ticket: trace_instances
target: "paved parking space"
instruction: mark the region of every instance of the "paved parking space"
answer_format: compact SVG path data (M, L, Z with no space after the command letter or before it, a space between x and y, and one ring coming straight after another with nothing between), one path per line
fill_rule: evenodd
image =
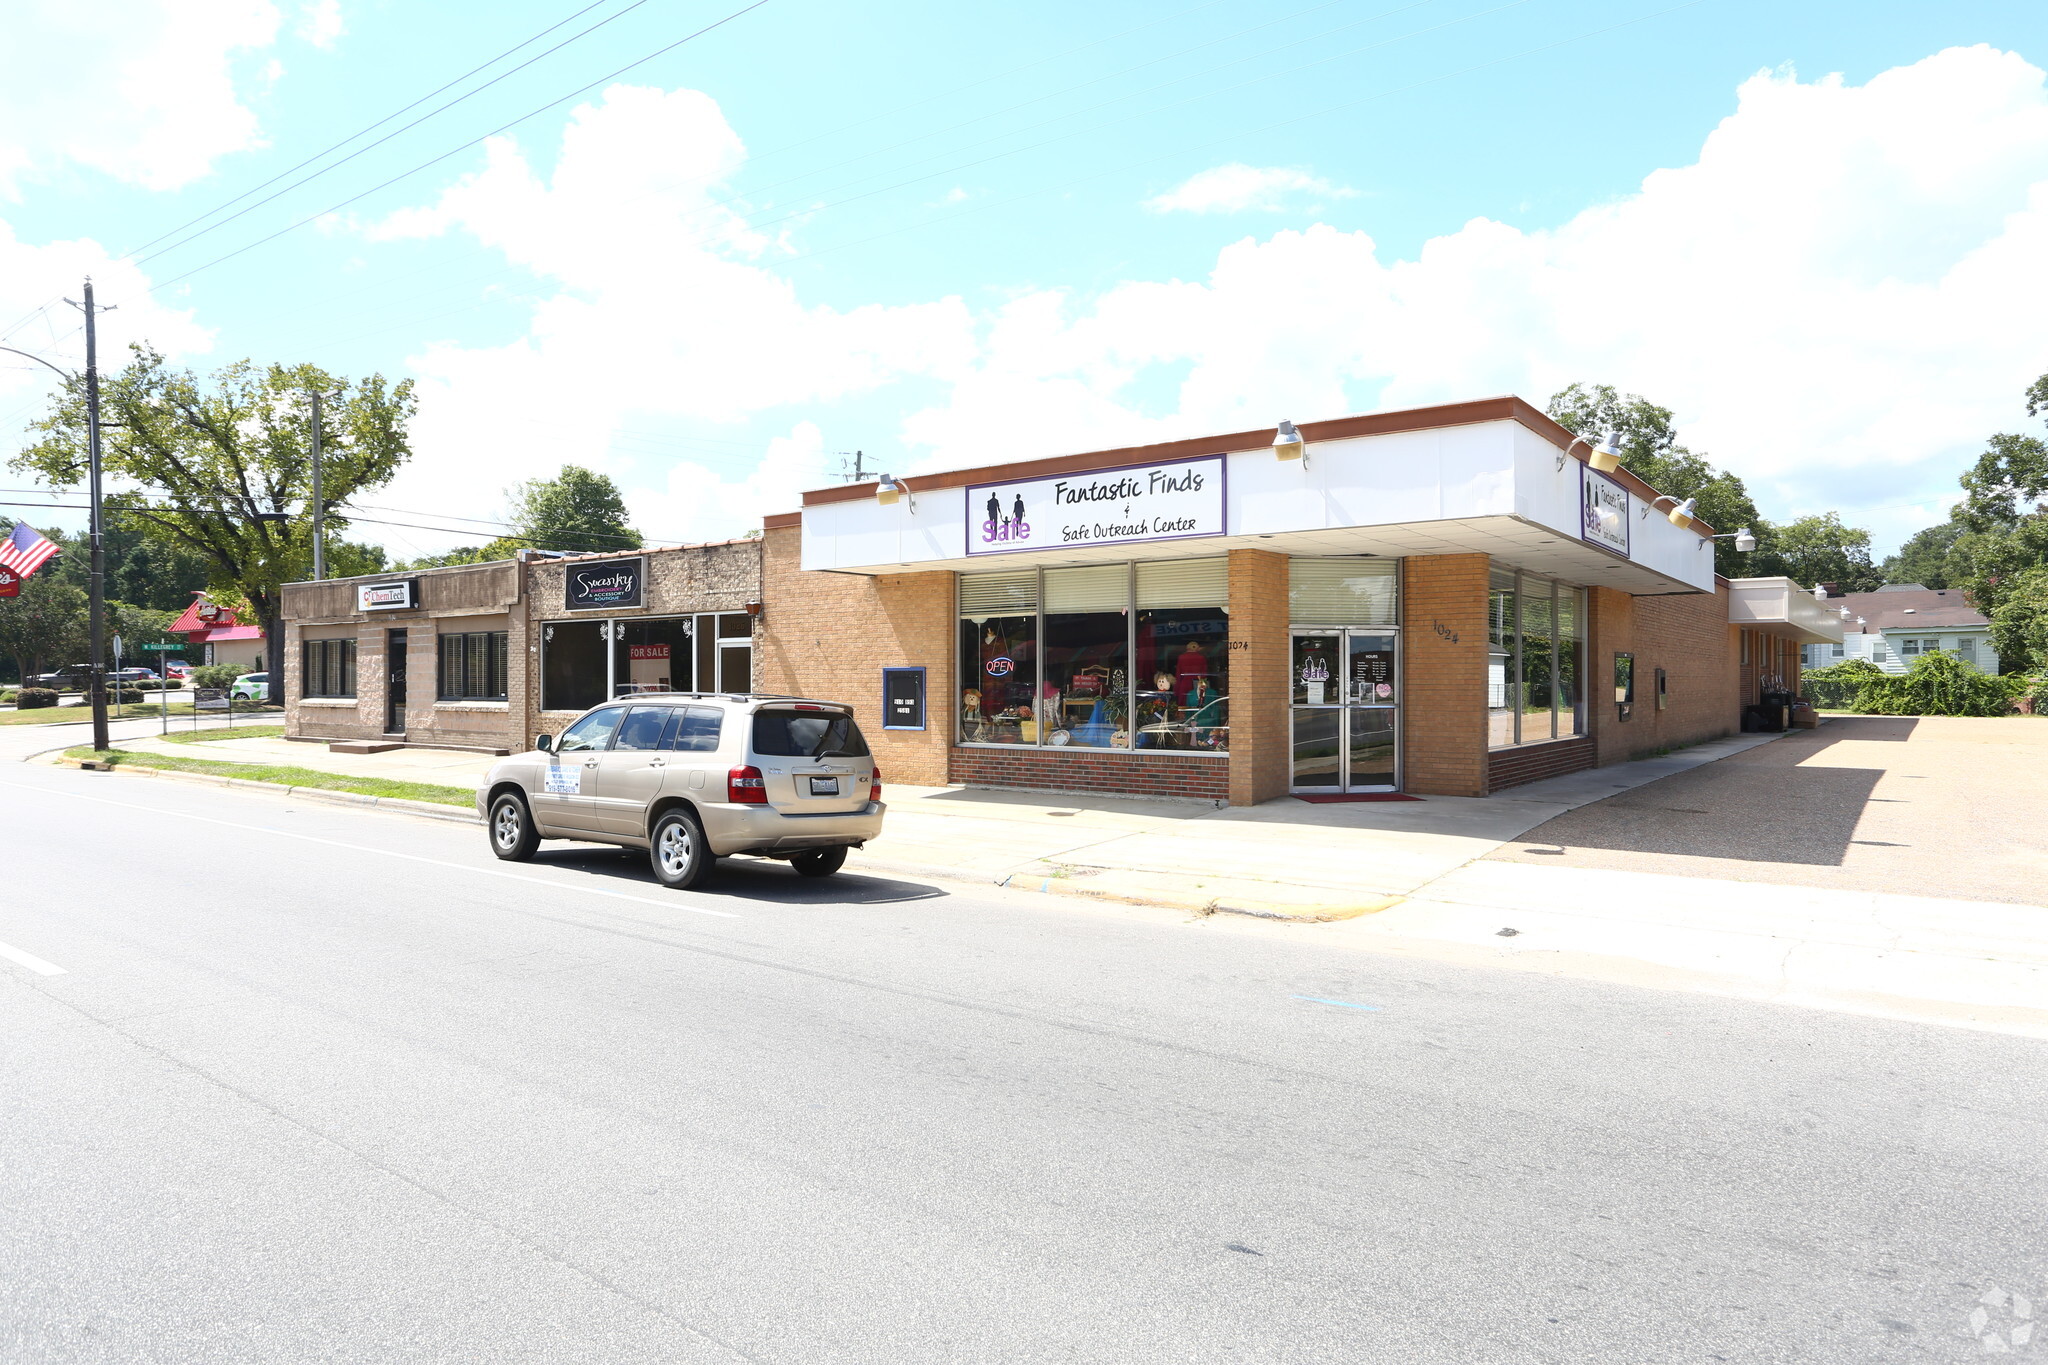
M1550 819L1490 855L1494 860L2038 905L2048 894L2048 718L1987 719L1851 717L1649 784Z

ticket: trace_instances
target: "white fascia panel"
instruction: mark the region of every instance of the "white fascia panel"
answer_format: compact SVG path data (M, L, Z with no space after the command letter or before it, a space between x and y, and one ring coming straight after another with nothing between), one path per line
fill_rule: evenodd
M1306 470L1299 461L1279 461L1268 448L1234 453L1226 457L1227 482L1226 517L1232 535L1259 535L1306 529L1320 529L1326 525L1321 446L1311 446Z
M1560 468L1558 457L1562 453L1556 446L1517 422L1513 427L1515 477L1515 512L1520 517L1575 539L1581 535L1581 483L1584 467L1582 461L1567 457Z
M1455 519L1514 514L1517 474L1512 433L1520 428L1517 422L1500 421L1437 429L1433 434L1436 439L1442 518Z

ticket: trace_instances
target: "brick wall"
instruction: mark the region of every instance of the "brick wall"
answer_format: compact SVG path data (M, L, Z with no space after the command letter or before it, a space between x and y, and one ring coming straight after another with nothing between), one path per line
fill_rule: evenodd
M946 572L877 576L803 571L800 566L800 530L794 526L770 526L762 541L761 577L764 612L755 652L757 689L851 703L887 780L920 785L944 785L949 780L948 757L958 705L955 665L954 575ZM927 668L927 731L884 731L881 710L881 669L886 666L921 666Z
M1234 550L1228 555L1230 640L1230 745L1228 798L1232 804L1253 804L1285 795L1290 782L1289 727L1289 557L1261 550Z
M1488 555L1409 556L1402 564L1404 694L1401 718L1403 729L1403 789L1423 795L1484 796L1489 782L1486 713Z
M1230 802L1234 777L1232 760L1217 756L1046 748L992 746L954 748L951 753L952 781L982 787L1036 789L1107 795L1158 796ZM1236 724L1233 700L1233 734Z
M1490 751L1488 766L1489 791L1493 792L1594 767L1595 746L1591 737L1582 737Z
M1740 664L1739 633L1729 623L1729 589L1722 583L1713 594L1687 594L1634 598L1613 589L1589 589L1590 630L1587 693L1598 762L1602 766L1739 732L1744 670ZM1613 692L1614 653L1634 654L1635 703L1630 721L1619 720ZM1656 669L1667 672L1668 706L1657 707Z

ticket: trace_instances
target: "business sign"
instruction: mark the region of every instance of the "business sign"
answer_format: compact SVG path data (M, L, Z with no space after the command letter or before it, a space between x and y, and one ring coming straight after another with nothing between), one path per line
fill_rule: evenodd
M574 563L565 567L565 609L572 611L635 608L642 607L645 570L645 558L635 557L591 563Z
M629 660L640 660L665 661L671 659L671 646L667 644L628 645Z
M883 669L883 729L888 730L925 730L926 672L925 667L891 667Z
M1010 483L970 485L966 491L969 526L967 553L975 555L1217 536L1225 535L1225 460L1221 454L1183 461L1124 467Z
M400 581L357 585L358 611L402 610L413 609L420 605L418 580Z
M10 598L17 597L20 591L21 577L16 571L4 565L0 565L0 598Z
M544 789L548 794L581 795L581 765L550 764L544 771Z
M227 688L200 688L193 691L193 705L195 710L228 710L231 706Z
M1630 553L1629 494L1620 483L1586 466L1582 466L1582 540L1613 551L1625 557Z

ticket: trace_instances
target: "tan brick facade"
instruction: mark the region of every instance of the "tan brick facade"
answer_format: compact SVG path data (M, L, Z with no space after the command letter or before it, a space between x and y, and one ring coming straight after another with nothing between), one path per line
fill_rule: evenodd
M875 576L805 572L800 569L800 532L796 527L771 525L764 536L762 568L765 620L755 654L758 689L851 703L887 780L917 785L944 785L949 781L948 754L959 697L954 675L954 575L949 572ZM882 668L919 665L927 669L927 729L923 732L883 730L881 708Z
M1590 623L1586 689L1597 763L1601 767L1738 732L1742 706L1738 632L1729 623L1729 588L1721 581L1715 593L1636 598L1611 589L1595 588L1588 591ZM1629 720L1620 719L1614 691L1614 656L1625 651L1634 657L1635 700ZM1666 670L1666 706L1658 708L1656 671Z
M1231 754L1229 761L1228 800L1234 805L1254 804L1285 795L1290 783L1289 724L1289 556L1258 550L1236 550L1229 553L1230 685Z
M1411 557L1402 562L1403 652L1403 789L1422 795L1484 796L1488 789L1486 686L1488 657L1487 617L1490 558L1482 554Z

